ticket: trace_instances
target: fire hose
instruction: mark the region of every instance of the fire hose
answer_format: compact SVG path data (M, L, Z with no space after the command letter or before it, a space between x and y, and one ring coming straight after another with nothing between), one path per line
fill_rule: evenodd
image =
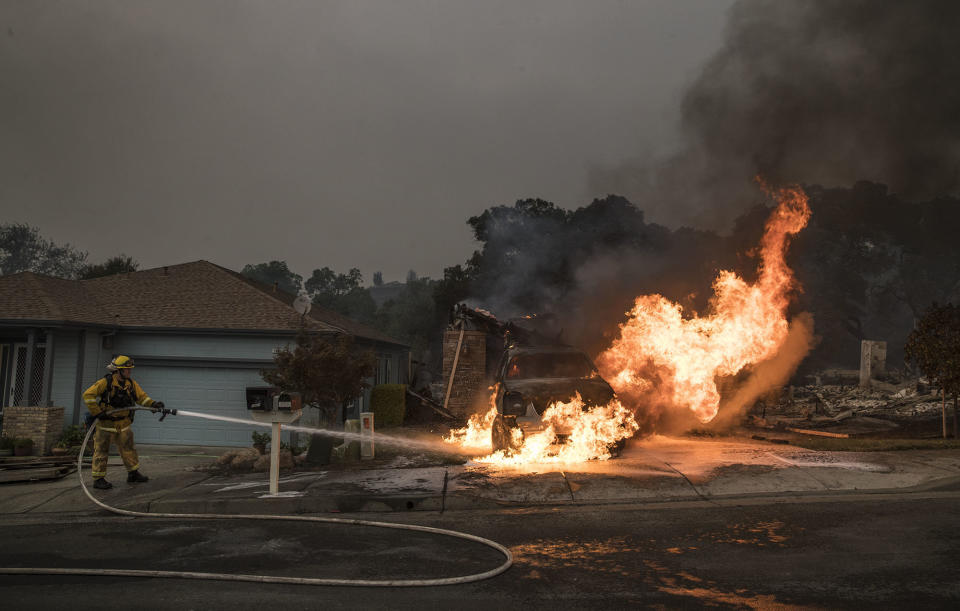
M491 548L504 555L505 561L496 568L484 572L455 577L426 579L395 579L383 580L308 578L259 575L177 571L113 569L13 567L0 567L0 574L77 575L193 579L326 586L395 587L424 587L463 584L489 579L503 573L511 567L513 562L512 553L504 546L494 541L467 533L446 529L408 524L340 518L259 514L209 514L140 512L113 507L95 498L88 489L83 479L82 462L86 446L95 427L91 425L83 441L78 458L77 467L81 487L88 498L101 508L120 515L149 518L177 519L258 520L291 521L355 525L430 533L476 542ZM161 420L169 414L175 415L177 411L163 408ZM122 409L155 411L148 407L131 407ZM106 415L121 410L106 411Z

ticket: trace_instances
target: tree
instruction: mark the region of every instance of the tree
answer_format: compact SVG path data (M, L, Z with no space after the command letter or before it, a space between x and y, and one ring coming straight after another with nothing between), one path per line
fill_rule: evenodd
M421 356L426 349L430 348L434 338L438 338L444 322L438 321L436 315L436 302L434 296L434 283L429 277L407 281L399 295L383 304L377 313L377 326L386 333L410 344L414 355Z
M123 254L110 258L101 264L86 265L80 275L80 279L88 279L106 276L123 273L133 272L139 270L139 263L129 256Z
M443 318L439 321L441 325L452 310L453 306L464 301L469 297L474 276L473 268L456 265L444 269L444 278L434 283L434 299L438 314Z
M315 269L304 285L308 294L316 301L318 297L322 298L342 296L357 288L362 288L362 274L358 268L351 268L347 274L337 273L328 267L324 267L320 269Z
M332 310L361 322L370 323L375 319L376 305L368 290L362 286L362 276L359 269L353 267L347 274L337 273L327 267L315 270L305 284L305 289L315 304Z
M960 388L960 307L950 304L941 306L934 303L922 318L918 321L914 330L908 337L904 350L907 362L915 365L930 381L939 385L943 393L943 436L947 437L945 405L947 393L952 393L954 398L954 436L957 437L958 395Z
M274 260L267 263L262 263L254 265L246 264L240 273L246 277L270 285L276 285L280 290L290 294L299 294L302 288L302 277L288 269L287 262Z
M303 404L319 409L328 424L333 422L337 409L359 396L369 385L366 380L374 375L375 356L372 352L356 350L352 336L343 334L337 335L311 333L307 331L301 331L293 348L286 346L274 355L275 369L261 371L261 376L266 382L283 390L301 393Z
M383 286L383 276L381 271L378 271L373 274L373 282L374 286Z
M418 276L416 272L412 269L410 269L407 274L406 278L406 282L409 283L416 282L418 278Z
M23 224L2 224L0 228L0 276L27 271L70 279L77 278L83 269L87 253L79 250L68 244L58 245L51 241L44 239L36 228Z

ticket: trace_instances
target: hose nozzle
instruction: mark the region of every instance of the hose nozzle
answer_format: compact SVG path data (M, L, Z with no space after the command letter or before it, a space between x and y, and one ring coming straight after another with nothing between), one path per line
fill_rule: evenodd
M167 415L174 415L178 414L176 409L163 408L159 411L161 411L161 416L158 420L162 422Z

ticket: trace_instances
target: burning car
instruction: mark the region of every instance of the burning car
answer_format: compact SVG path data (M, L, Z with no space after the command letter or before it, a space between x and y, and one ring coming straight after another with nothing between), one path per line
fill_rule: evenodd
M541 418L549 406L556 403L566 403L579 396L585 411L608 404L614 397L614 390L600 375L596 367L587 355L578 349L566 346L509 347L504 353L496 373L496 390L495 403L497 412L491 431L492 450L512 454L522 446L526 435L543 431L550 425ZM570 432L553 424L557 443L564 443ZM617 456L625 443L622 439L609 447L610 455Z

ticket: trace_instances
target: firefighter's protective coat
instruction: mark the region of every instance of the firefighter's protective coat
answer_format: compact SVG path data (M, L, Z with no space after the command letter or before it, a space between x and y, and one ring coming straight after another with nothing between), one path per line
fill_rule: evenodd
M127 471L139 470L139 460L134 445L131 414L130 410L121 410L96 420L97 429L94 435L94 451L92 469L92 477L96 479L105 477L110 443L116 443ZM147 407L152 406L155 401L149 397L136 381L124 378L119 372L107 377L101 378L84 392L83 399L89 411L94 415L114 409L109 401L119 394L127 394L132 402ZM108 382L111 386L108 394Z

